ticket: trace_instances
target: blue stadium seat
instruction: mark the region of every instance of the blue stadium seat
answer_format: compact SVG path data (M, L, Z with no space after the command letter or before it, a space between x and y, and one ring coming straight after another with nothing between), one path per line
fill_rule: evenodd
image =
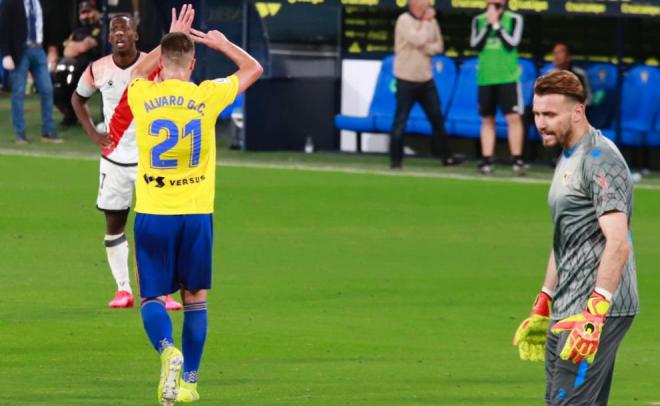
M519 65L521 69L521 75L520 79L523 101L525 107L530 107L532 104L534 92L534 83L538 75L538 73L534 61L529 59L519 59Z
M548 62L541 68L539 72L539 76L542 76L550 72L554 66L555 65L551 62Z
M481 118L478 113L477 58L472 58L464 61L460 68L453 99L447 118L446 126L450 134L470 138L480 138ZM523 103L526 107L531 105L533 96L533 85L537 75L536 67L533 61L521 58L519 65L521 76L520 80ZM506 121L499 109L496 115L496 134L498 138L507 138L507 133Z
M388 56L383 60L379 74L376 83L374 94L366 117L358 117L346 115L337 115L335 118L335 125L337 129L355 131L359 133L364 132L376 132L374 117L388 113L393 114L393 110L396 103L394 95L395 89L395 79L392 73L394 56Z
M242 108L243 104L243 94L239 94L235 101L224 109L221 113L219 117L222 120L230 118L232 113L234 109L238 108Z
M478 109L477 98L478 94L477 85L477 58L466 59L460 66L458 76L456 82L456 87L450 108L446 116L445 125L448 133L453 135L471 138L479 138L480 134L481 120L477 110Z
M660 108L656 115L655 119L654 124L651 130L647 135L646 141L646 145L650 147L660 147Z
M591 124L596 128L603 129L603 133L609 138L614 140L614 129L615 125L614 121L617 106L616 97L618 70L615 65L607 63L597 63L587 67L587 73L592 87L593 103L590 109L589 119Z
M646 145L646 134L651 133L660 102L660 70L654 67L646 66L635 66L626 73L624 77L620 109L621 115L621 135L620 140L622 145L627 146L640 147Z

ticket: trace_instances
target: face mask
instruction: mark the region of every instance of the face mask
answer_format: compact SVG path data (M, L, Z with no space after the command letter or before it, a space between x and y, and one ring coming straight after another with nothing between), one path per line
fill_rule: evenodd
M94 17L89 17L82 19L82 24L85 25L91 25L97 22L97 19Z

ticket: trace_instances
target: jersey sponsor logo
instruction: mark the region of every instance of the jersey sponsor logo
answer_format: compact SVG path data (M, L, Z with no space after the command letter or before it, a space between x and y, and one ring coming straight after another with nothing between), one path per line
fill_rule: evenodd
M156 177L145 174L143 178L147 184L150 184L151 182L155 182L155 187L159 188L163 188L165 185L164 181L165 177L161 176Z
M206 176L204 175L175 179L167 179L163 176L157 176L159 177L144 174L143 178L146 184L153 184L155 188L163 188L166 186L175 187L191 185L201 183L206 180Z
M169 180L168 182L170 186L182 186L195 184L200 183L206 180L206 176L202 175L200 176L190 177L186 178Z

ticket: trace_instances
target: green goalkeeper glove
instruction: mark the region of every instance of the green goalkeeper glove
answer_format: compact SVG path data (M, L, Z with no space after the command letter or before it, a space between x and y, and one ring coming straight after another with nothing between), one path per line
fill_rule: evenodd
M545 346L549 324L550 308L552 299L548 293L542 291L538 294L532 309L531 315L521 323L515 333L512 344L518 346L520 356L521 360L530 361L534 362L539 361L541 362L545 360Z

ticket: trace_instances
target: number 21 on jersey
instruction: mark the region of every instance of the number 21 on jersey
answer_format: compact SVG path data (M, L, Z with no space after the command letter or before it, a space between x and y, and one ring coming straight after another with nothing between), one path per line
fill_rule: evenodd
M188 138L190 143L190 152L188 165L192 168L198 166L200 158L201 146L201 119L194 119L188 122L182 130L173 121L165 119L156 119L149 126L149 132L151 136L159 137L163 130L168 138L153 147L150 154L151 158L151 167L158 169L174 169L178 167L178 161L175 159L163 159L162 155L174 148L180 141L183 142Z

